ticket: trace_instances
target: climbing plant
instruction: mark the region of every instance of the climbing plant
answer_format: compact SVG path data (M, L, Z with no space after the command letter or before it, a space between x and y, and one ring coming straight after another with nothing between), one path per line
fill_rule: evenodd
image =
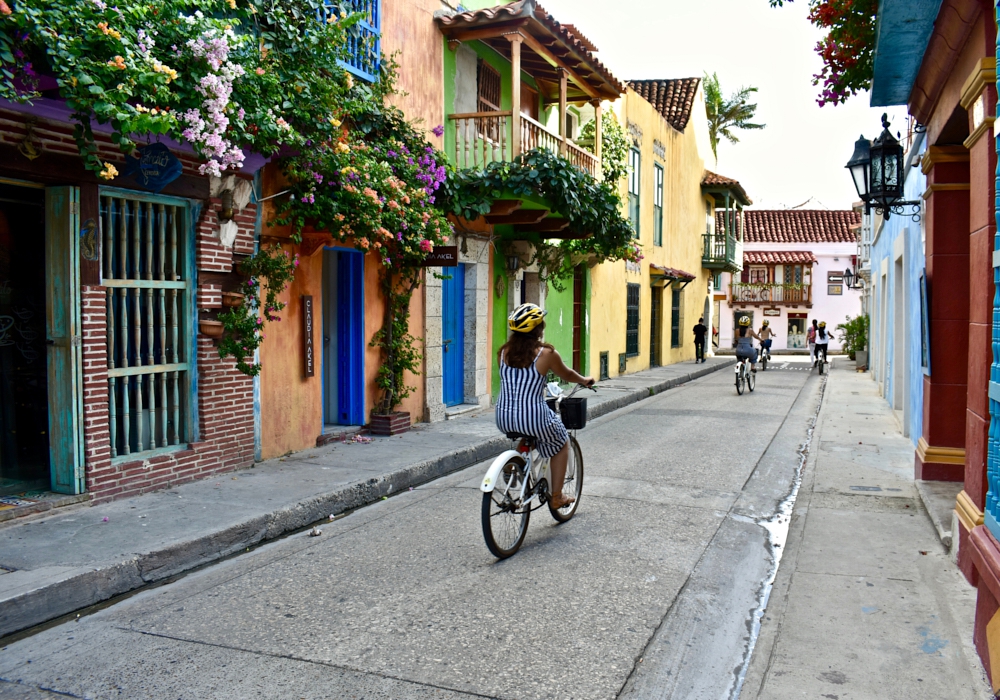
M614 113L609 111L602 119L601 161L603 181L610 183L614 186L621 182L627 174L629 152L631 144L627 135ZM595 142L596 122L592 119L581 128L579 143L588 150L595 152L594 146Z

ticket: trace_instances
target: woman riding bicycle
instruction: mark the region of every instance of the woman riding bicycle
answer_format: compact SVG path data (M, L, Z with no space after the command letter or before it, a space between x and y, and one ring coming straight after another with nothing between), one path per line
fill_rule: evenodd
M534 304L526 303L516 308L508 318L508 326L511 332L508 342L497 352L501 385L496 409L496 425L504 433L515 432L534 437L539 455L550 460L551 480L551 508L562 508L574 502L574 498L564 496L562 492L569 453L568 445L569 435L559 416L546 405L544 392L547 373L551 371L565 381L590 386L594 384L594 378L583 376L566 366L553 346L542 341L546 311Z
M740 317L736 340L737 340L736 355L738 360L748 359L751 363L751 371L756 374L757 351L753 346L753 339L761 340L761 337L751 328L751 320L749 316L745 315Z
M761 347L768 352L768 357L770 357L770 350L774 333L770 328L768 319L763 319L762 326L758 334L761 341Z
M827 362L827 354L830 337L826 327L827 326L826 322L820 322L816 334L816 359L814 363L814 367L819 361ZM822 360L820 360L820 353L822 353Z

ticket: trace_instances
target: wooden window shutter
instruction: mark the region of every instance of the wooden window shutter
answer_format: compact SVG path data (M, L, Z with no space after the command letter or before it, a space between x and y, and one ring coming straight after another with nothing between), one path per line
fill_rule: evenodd
M501 77L498 71L480 58L478 62L477 76L478 96L478 111L485 112L501 111Z

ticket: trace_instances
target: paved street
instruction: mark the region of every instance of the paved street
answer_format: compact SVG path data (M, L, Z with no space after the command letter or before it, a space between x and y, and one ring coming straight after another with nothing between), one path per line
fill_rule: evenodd
M577 517L558 528L544 510L534 514L523 549L509 560L495 562L483 543L479 517L481 464L362 509L324 526L320 538L297 534L128 598L97 612L10 643L0 654L0 698L90 697L169 698L732 698L739 692L749 665L754 615L771 591L774 552L785 540L803 445L809 446L826 381L799 364L780 363L759 378L755 393L736 396L730 370L717 372L594 421L580 435L586 466L585 492ZM807 697L888 697L843 693L843 684L815 682ZM922 513L919 531L933 543L933 529ZM768 655L776 637L764 618ZM754 696L767 672L753 671ZM933 629L938 644L952 630ZM890 681L900 669L882 664ZM854 643L841 629L841 648ZM797 651L783 643L785 661ZM948 687L946 674L934 690Z

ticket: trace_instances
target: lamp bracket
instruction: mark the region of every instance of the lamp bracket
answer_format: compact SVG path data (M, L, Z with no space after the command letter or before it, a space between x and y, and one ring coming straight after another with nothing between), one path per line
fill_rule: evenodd
M923 202L920 200L896 200L891 202L873 201L866 202L866 207L869 213L873 210L887 221L892 213L901 216L908 215L914 223L920 223L922 216L922 206Z

